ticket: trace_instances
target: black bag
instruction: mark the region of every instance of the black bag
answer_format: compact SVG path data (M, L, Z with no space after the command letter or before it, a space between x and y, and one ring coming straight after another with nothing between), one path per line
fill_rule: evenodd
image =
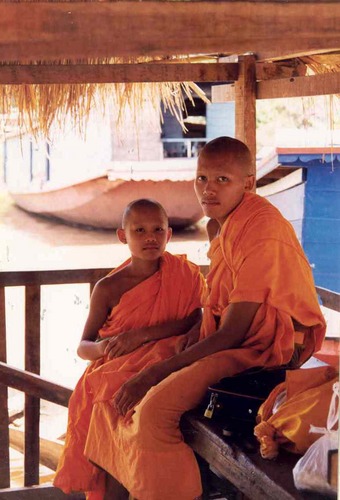
M259 408L274 388L285 380L286 368L267 369L259 368L253 368L235 376L222 379L220 382L209 387L206 397L207 406L204 413L205 417L220 421L234 419L250 422L255 424L256 416Z

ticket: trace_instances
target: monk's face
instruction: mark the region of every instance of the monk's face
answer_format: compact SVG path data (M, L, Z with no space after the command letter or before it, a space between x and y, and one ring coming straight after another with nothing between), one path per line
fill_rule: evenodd
M166 244L169 240L171 236L171 228L169 228L167 219L163 213L156 207L140 207L137 209L132 209L127 218L124 229L119 229L117 232L120 241L128 244L132 257L138 258L144 260L154 260L159 258L165 250Z
M238 205L242 200L245 192L252 189L254 181L254 177L248 175L248 168L240 163L240 161L231 153L223 154L201 154L198 160L198 165L195 183L195 192L205 215L216 220L222 225L228 216Z

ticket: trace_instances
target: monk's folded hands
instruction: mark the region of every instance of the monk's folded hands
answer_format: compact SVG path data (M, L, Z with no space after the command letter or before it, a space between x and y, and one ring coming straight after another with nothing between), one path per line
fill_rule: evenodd
M129 353L133 351L139 347L145 342L145 338L144 329L134 329L123 333L117 336L112 337L109 341L106 347L105 352L109 359L115 358Z

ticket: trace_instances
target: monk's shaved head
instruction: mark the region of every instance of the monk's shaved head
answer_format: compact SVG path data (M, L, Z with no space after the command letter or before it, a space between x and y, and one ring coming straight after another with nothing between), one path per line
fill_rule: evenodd
M133 201L128 204L124 211L122 219L122 228L125 228L127 224L132 213L135 213L141 210L146 209L153 209L159 212L164 218L168 225L168 217L166 212L162 205L158 202L151 199L143 198L139 199Z
M244 174L247 175L251 174L252 170L252 156L247 146L239 140L226 136L222 136L208 142L203 148L200 153L199 158L219 157L222 158L232 158L244 170Z

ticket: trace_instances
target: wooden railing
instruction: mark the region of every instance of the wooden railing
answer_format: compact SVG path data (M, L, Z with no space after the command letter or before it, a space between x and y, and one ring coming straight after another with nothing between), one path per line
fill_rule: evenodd
M0 488L9 488L10 484L9 435L8 423L9 419L8 410L8 387L12 387L25 393L25 405L24 409L25 427L24 456L24 484L28 487L39 484L39 442L40 398L66 407L71 393L71 388L66 388L40 377L40 320L41 286L60 284L89 283L91 290L96 282L112 269L100 269L48 271L0 272ZM25 287L25 369L21 370L7 365L5 287L21 286ZM317 291L324 306L340 312L340 295L336 293L317 286ZM201 266L202 272L206 274L208 266Z
M24 418L25 422L24 459L24 485L29 486L39 484L39 450L40 398L67 405L67 400L55 401L59 393L55 384L48 384L36 376L40 374L40 320L41 286L46 285L84 283L90 283L90 290L97 281L112 269L90 269L88 270L36 271L18 272L6 272L0 273L0 359L1 365L0 382L0 488L7 488L10 484L8 412L8 386L25 391ZM7 358L6 333L5 287L25 286L25 351L24 372L6 366Z

